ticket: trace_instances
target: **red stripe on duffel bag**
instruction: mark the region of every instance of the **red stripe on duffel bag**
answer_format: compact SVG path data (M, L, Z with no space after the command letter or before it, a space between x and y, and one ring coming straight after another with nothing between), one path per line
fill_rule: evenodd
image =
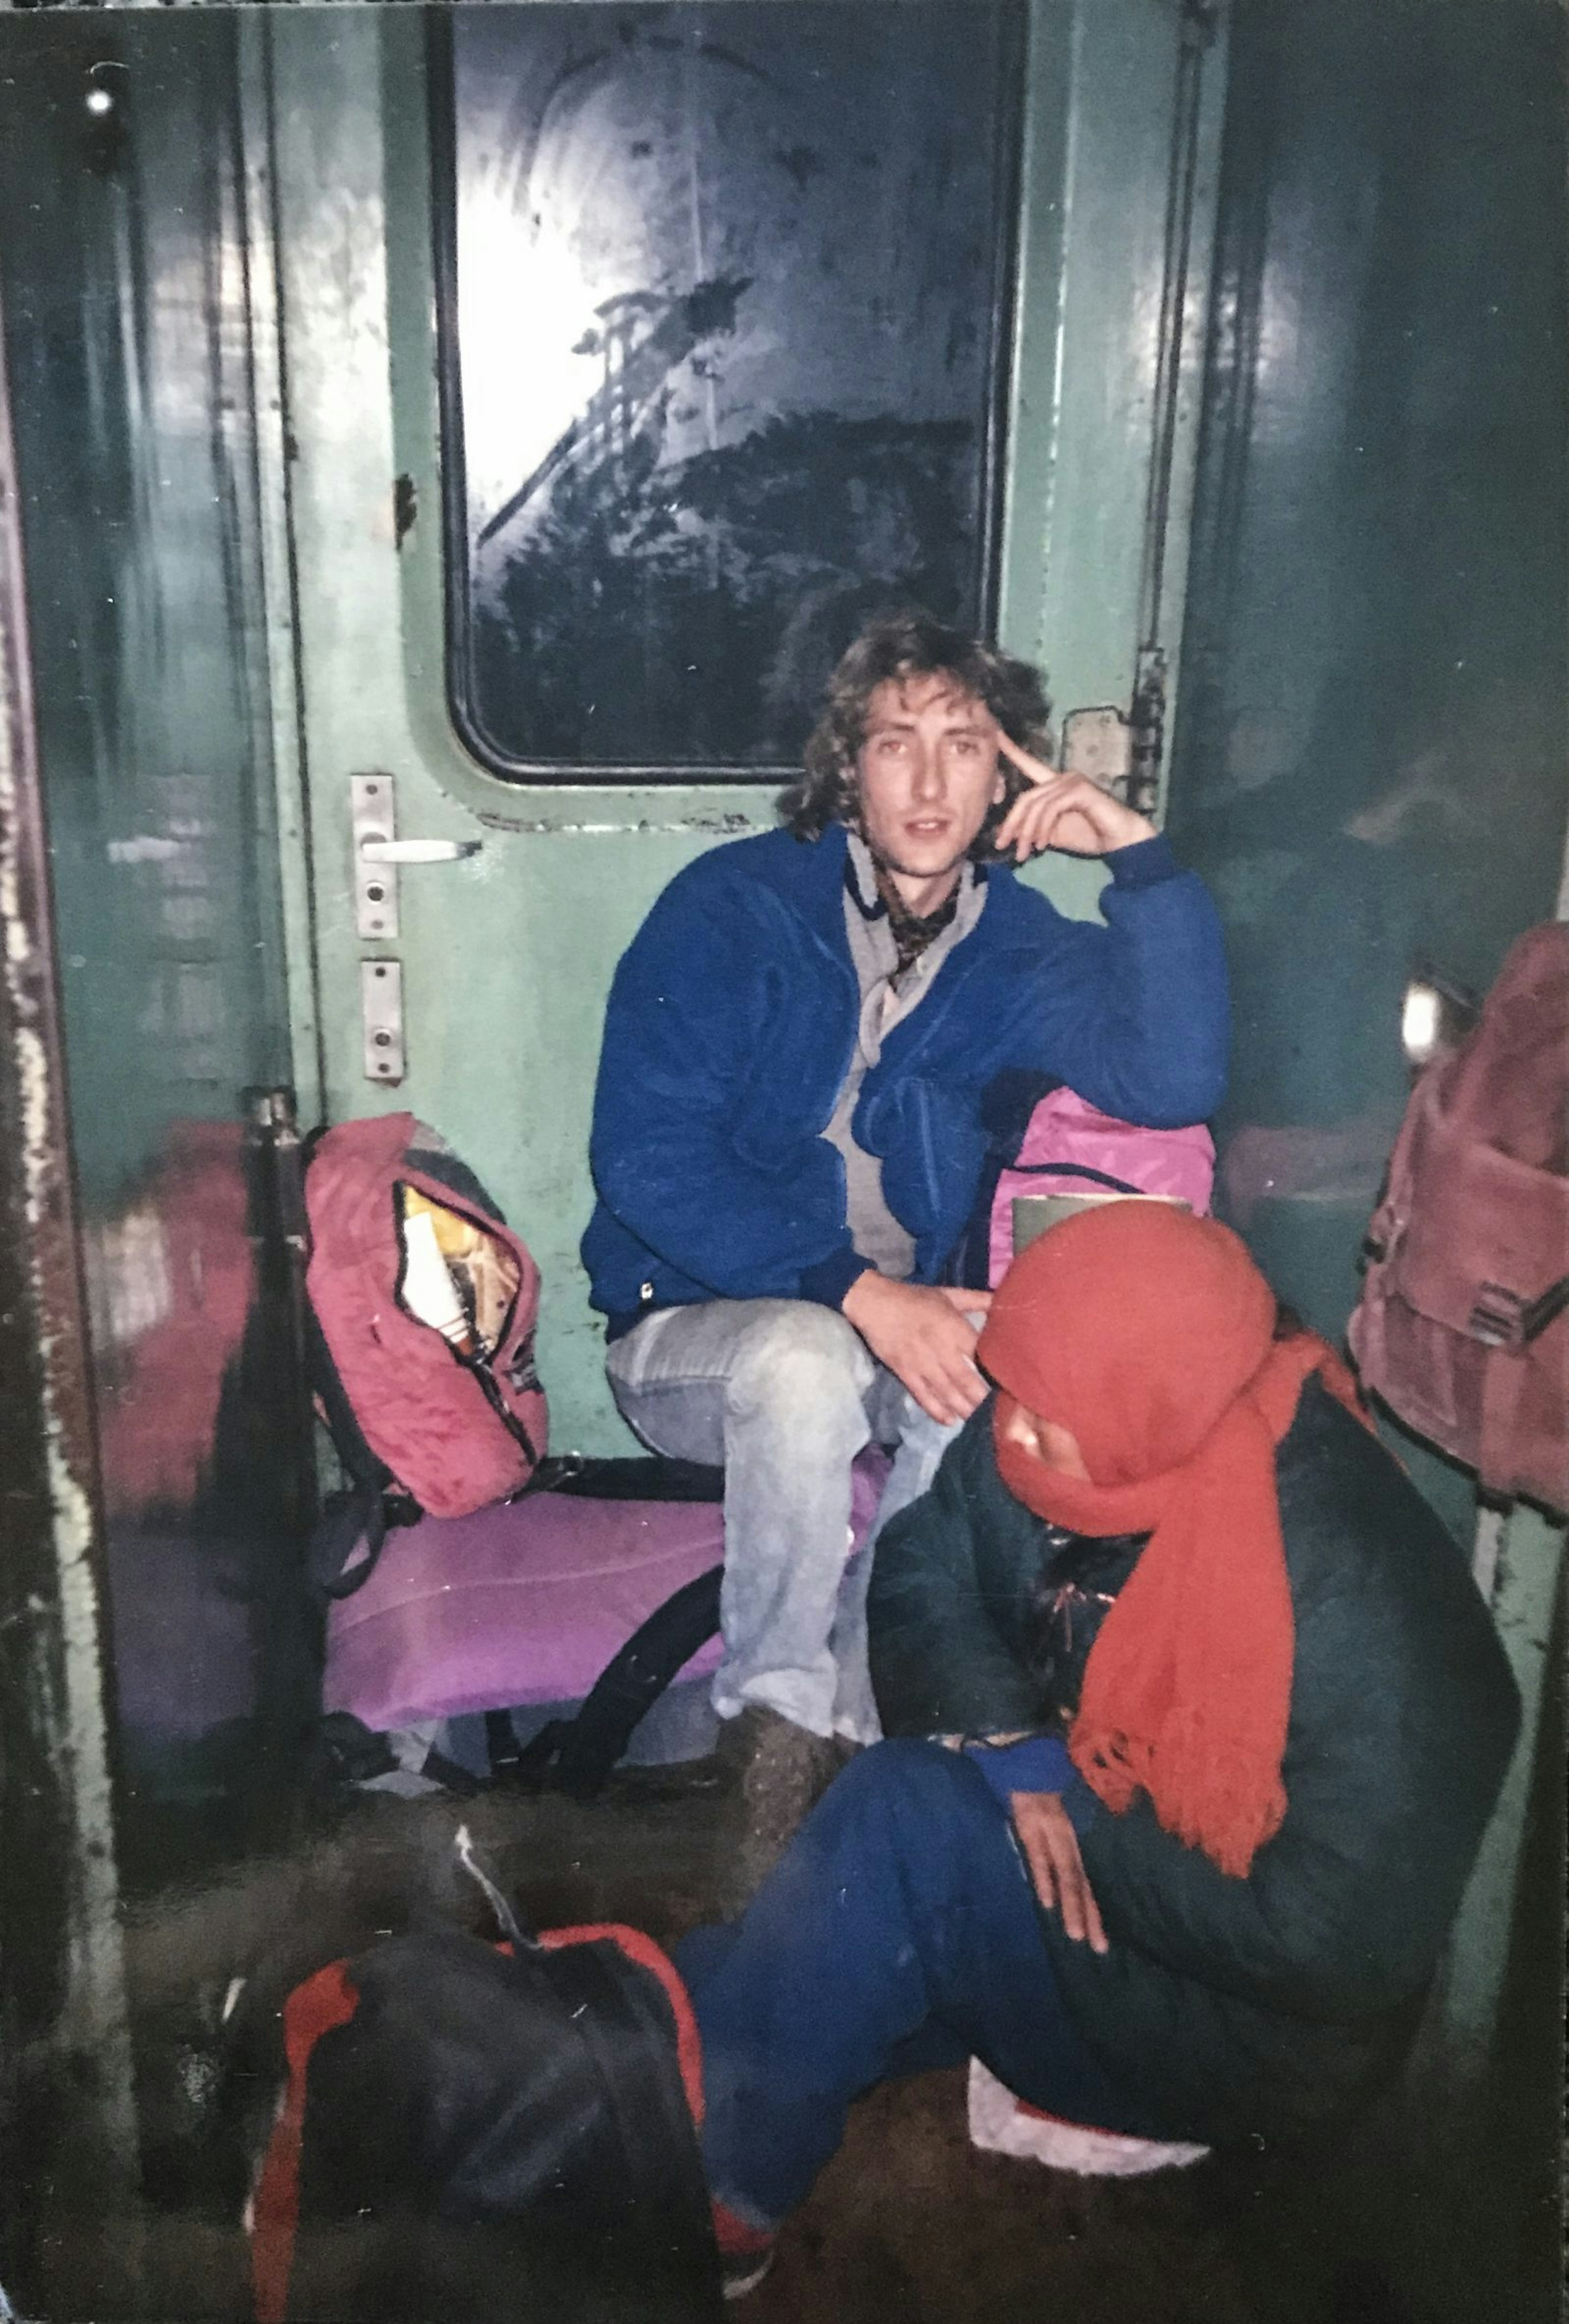
M284 2006L283 2020L287 2077L283 2097L253 2195L251 2252L253 2305L257 2324L284 2324L298 2218L300 2164L309 2058L315 2043L324 2034L353 2018L360 1997L348 1977L346 1961L340 1960L326 1966L293 1990Z

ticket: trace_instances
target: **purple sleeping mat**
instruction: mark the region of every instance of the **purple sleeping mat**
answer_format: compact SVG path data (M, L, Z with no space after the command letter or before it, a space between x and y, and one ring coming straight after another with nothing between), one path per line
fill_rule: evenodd
M458 1518L428 1518L390 1533L376 1570L362 1590L333 1605L328 1618L324 1698L326 1711L351 1712L377 1733L485 1710L579 1701L632 1632L675 1591L722 1560L722 1510L719 1504L603 1500L542 1492ZM855 1462L850 1547L858 1547L872 1523L888 1470L887 1456L870 1447ZM719 1663L717 1635L686 1664L683 1681L707 1675Z

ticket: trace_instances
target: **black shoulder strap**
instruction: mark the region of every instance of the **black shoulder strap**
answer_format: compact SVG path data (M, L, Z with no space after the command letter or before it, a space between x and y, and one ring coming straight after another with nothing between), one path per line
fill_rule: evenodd
M1129 1182L1086 1165L1053 1160L1032 1164L1016 1164L1010 1166L1020 1176L1034 1175L1067 1177L1087 1181L1095 1187L1129 1195L1137 1195L1142 1190Z
M570 1454L561 1457L565 1473L555 1476L547 1489L568 1497L599 1500L717 1504L723 1500L724 1475L723 1468L659 1455L587 1456Z
M393 1482L392 1473L373 1452L365 1438L337 1370L315 1310L307 1306L306 1327L307 1376L311 1388L319 1404L337 1457L356 1487L373 1484L380 1488Z
M306 1320L307 1362L310 1386L320 1405L335 1453L352 1481L348 1493L331 1496L308 1545L307 1565L311 1584L329 1600L351 1596L368 1581L382 1552L390 1525L388 1496L398 1489L393 1473L368 1444L340 1379L315 1311L307 1306ZM408 1501L409 1515L417 1514L417 1506Z
M541 1783L581 1800L595 1796L623 1754L635 1727L667 1685L718 1628L722 1567L717 1565L684 1584L650 1615L609 1663L572 1720L550 1722L519 1754L514 1772L524 1782Z
M307 1555L308 1575L313 1587L330 1601L345 1599L365 1584L380 1559L389 1529L385 1498L381 1490L366 1483L329 1496L311 1537Z

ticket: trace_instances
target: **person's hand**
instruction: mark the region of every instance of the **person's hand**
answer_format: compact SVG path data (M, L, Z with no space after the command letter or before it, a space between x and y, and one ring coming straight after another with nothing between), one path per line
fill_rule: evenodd
M1058 1793L1014 1793L1010 1802L1015 1830L1023 1850L1038 1899L1045 1909L1059 1912L1066 1936L1076 1941L1087 1941L1096 1954L1107 1951L1108 1946L1098 1909L1083 1867L1077 1836Z
M988 1309L991 1294L967 1288L913 1286L867 1270L853 1283L841 1303L841 1313L860 1334L872 1354L899 1379L930 1418L945 1425L964 1420L980 1405L988 1390L973 1358L977 1334L968 1316Z
M1000 853L1013 847L1017 863L1023 864L1031 854L1051 848L1078 855L1100 855L1154 836L1154 825L1085 776L1060 772L1028 753L998 726L996 733L997 748L1033 787L1015 798L1000 825L994 844Z

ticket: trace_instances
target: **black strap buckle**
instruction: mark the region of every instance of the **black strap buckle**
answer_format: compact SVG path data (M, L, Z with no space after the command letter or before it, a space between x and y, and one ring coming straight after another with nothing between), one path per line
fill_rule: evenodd
M1569 1305L1569 1277L1566 1274L1532 1301L1527 1303L1520 1295L1491 1282L1482 1285L1472 1312L1469 1327L1471 1335L1483 1344L1518 1353L1525 1351Z

